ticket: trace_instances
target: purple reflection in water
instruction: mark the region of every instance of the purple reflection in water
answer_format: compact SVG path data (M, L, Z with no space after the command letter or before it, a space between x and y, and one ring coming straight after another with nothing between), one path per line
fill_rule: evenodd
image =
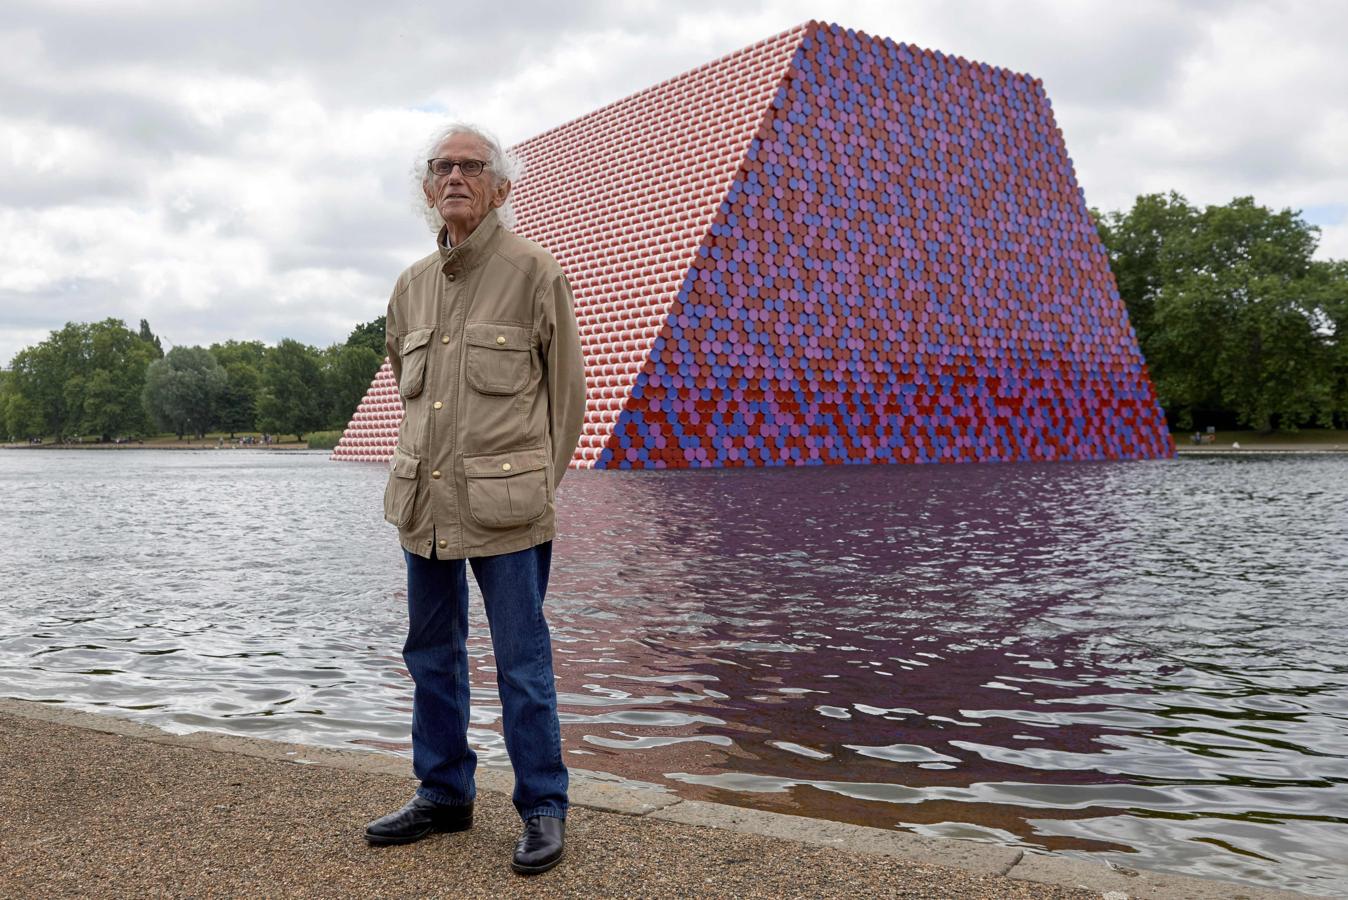
M1140 853L1146 866L1287 885L1342 876L1336 864L1308 866L1305 839L1322 847L1344 842L1344 781L1323 781L1325 770L1348 776L1342 749L1345 678L1318 676L1334 639L1289 609L1315 601L1344 572L1326 556L1325 532L1345 515L1320 500L1342 466L1340 460L1278 485L1283 473L1263 472L1267 496L1241 497L1241 474L1217 466L1178 491L1174 463L1109 463L648 473L571 473L563 489L561 530L550 602L570 763L664 785L684 796L1037 848ZM1276 827L1288 812L1302 819L1297 839ZM1262 546L1272 563L1250 562L1251 545ZM1295 876L1277 860L1297 860Z
M912 799L912 788L1004 781L1068 784L1125 781L1108 771L1061 771L1025 765L1046 745L1058 753L1095 753L1107 728L1096 721L1035 722L998 714L1072 701L1074 714L1104 711L1105 704L1080 699L1110 691L1093 644L1101 637L1078 622L1068 631L1051 624L1057 608L1084 600L1074 584L1084 547L1098 547L1114 525L1098 505L1079 515L1056 467L972 466L821 469L804 472L577 474L567 487L551 614L568 653L559 655L561 687L567 696L591 693L586 684L628 691L635 709L650 695L648 678L682 676L680 712L700 713L714 721L624 722L606 733L588 718L566 730L599 758L576 763L652 780L754 791L771 790L775 779L874 783L870 795ZM806 791L791 799L813 815L824 802L835 816L890 825L900 814L874 805L841 809L842 795L809 797ZM728 737L730 745L694 741L641 744L640 737ZM1018 750L1002 760L989 758L964 744ZM579 626L599 618L614 623L600 633Z

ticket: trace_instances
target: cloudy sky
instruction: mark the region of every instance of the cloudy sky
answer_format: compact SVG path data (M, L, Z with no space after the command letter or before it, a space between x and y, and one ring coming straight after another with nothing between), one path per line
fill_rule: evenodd
M4 0L0 10L0 364L68 321L146 318L170 344L291 337L321 346L344 339L354 325L382 313L392 281L404 265L431 249L431 237L411 205L408 170L429 134L449 118L476 120L513 143L813 17L1033 74L1045 83L1089 202L1104 209L1126 208L1139 193L1176 189L1196 203L1223 203L1244 194L1275 208L1291 206L1322 228L1321 258L1348 258L1348 3L1283 2L1024 0L983 2L744 0L731 4L583 0L477 3L126 0ZM576 161L576 179L605 178Z

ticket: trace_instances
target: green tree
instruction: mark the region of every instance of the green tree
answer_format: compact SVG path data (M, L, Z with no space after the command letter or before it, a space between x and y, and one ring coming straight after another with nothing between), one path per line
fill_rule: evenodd
M1111 267L1144 356L1149 360L1153 358L1151 342L1154 331L1154 307L1161 291L1173 274L1184 269L1187 264L1181 258L1186 249L1184 237L1197 231L1201 212L1187 203L1178 193L1141 195L1127 213L1114 212L1103 215L1093 211L1098 231L1109 255Z
M1158 391L1179 404L1181 413L1189 412L1189 422L1181 421L1181 427L1190 427L1194 410L1231 414L1237 423L1266 432L1278 427L1291 432L1304 424L1330 425L1329 348L1315 327L1314 311L1304 285L1267 275L1248 281L1233 273L1209 278L1193 277L1164 292L1157 305L1158 342L1166 362L1157 379Z
M34 403L16 390L12 390L5 404L5 414L8 431L13 438L24 440L40 438L43 433L42 418Z
M1332 422L1333 340L1322 305L1336 276L1332 272L1318 277L1312 259L1319 233L1292 210L1273 211L1245 198L1199 210L1175 193L1140 197L1130 212L1097 216L1097 225L1160 399L1174 425L1187 430L1197 422L1243 425L1265 431Z
M228 341L211 345L210 351L226 372L227 380L226 387L218 406L217 426L230 432L231 438L239 431L252 431L256 429L258 396L261 388L261 376L267 349L261 341Z
M18 352L11 362L15 388L22 397L31 415L38 417L38 434L50 434L60 439L78 434L84 409L78 386L70 384L78 379L82 368L88 325L69 323L59 330L52 332L47 340Z
M10 428L10 416L9 407L12 397L16 395L13 385L13 375L9 370L0 369L0 440L9 441L17 439L18 432Z
M93 324L69 323L36 346L24 349L13 358L12 395L7 405L12 407L15 422L36 434L47 433L63 438L91 432L106 441L119 434L138 433L144 429L145 417L139 400L148 363L154 351L120 320L111 318Z
M152 332L147 319L141 319L139 326L139 338L153 348L153 358L158 359L163 357L164 353L160 339Z
M189 432L201 438L213 424L217 404L226 387L227 377L224 370L206 348L178 346L171 349L164 357L151 363L147 369L143 398L145 408L158 425L176 433L180 440Z
M324 381L319 352L314 348L291 339L284 339L268 351L263 368L258 403L258 426L265 431L278 434L294 433L300 441L305 433L324 428L328 415L328 406L323 402Z
M368 322L358 325L353 330L345 342L346 346L357 346L366 347L377 354L381 362L386 355L385 336L385 328L386 316L382 315Z
M325 426L332 429L344 429L382 364L384 357L367 346L348 344L329 347L323 354L324 393L328 402Z
M97 434L104 441L110 441L114 436L143 433L147 423L141 398L148 366L154 357L154 346L142 340L119 320L109 319L88 326L87 335L88 344L83 376L80 380L80 395L83 406L81 432Z
M1348 259L1325 262L1313 262L1308 278L1312 286L1312 294L1318 315L1316 326L1328 345L1329 369L1329 404L1333 424L1340 428L1348 428Z
M15 372L0 369L0 439L12 441L27 440L40 436L42 432L41 420L31 402L19 391Z

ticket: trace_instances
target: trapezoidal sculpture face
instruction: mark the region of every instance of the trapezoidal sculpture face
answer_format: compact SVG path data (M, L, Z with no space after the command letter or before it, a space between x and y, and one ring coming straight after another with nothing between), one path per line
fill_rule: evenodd
M655 468L901 462L1150 458L1171 456L1174 448L1043 87L1030 77L812 22L620 101L517 146L527 172L516 188L517 232L552 251L573 285L587 369L587 421L572 467ZM339 459L388 459L402 412L388 366L383 367L333 455Z

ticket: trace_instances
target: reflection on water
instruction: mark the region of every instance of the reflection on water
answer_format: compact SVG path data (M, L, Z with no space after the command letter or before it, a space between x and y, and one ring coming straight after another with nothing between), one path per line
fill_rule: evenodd
M1341 652L1348 634L1348 457L1241 457L1142 463L1030 464L665 472L570 472L563 487L550 602L566 748L572 764L666 787L685 796L946 836L1101 856L1129 865L1319 891L1348 891L1348 670ZM319 454L14 451L0 454L0 585L0 694L112 711L176 730L212 728L260 737L405 752L409 749L410 686L398 655L405 619L402 564L392 530L379 519L382 468L330 464ZM474 600L472 737L485 764L506 764L484 615Z

